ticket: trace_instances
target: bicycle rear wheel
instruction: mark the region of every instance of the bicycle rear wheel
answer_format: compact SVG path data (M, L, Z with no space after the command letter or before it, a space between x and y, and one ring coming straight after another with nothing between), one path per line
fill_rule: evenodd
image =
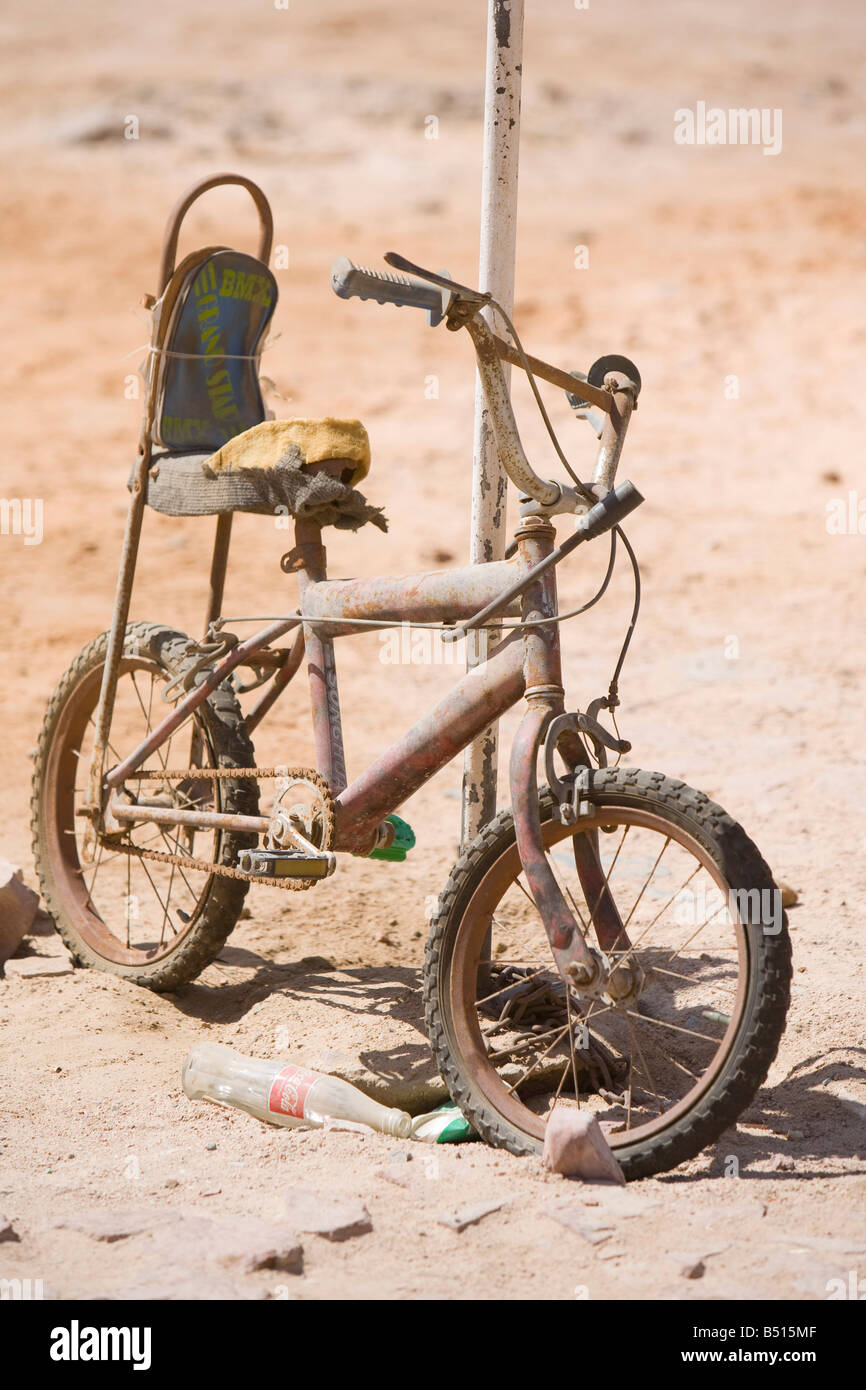
M607 953L615 964L636 966L637 992L621 1003L568 991L554 966L543 926L523 875L510 810L502 813L484 829L454 867L432 921L425 966L425 1000L428 1035L453 1099L487 1141L521 1154L542 1148L546 1121L553 1105L576 1106L595 1114L628 1178L664 1171L696 1155L733 1123L757 1091L779 1046L789 999L790 945L778 891L766 864L742 828L702 794L660 774L615 768L593 774L593 818L581 822L581 833L597 830L603 873L630 942ZM543 834L551 865L593 946L592 908L581 890L571 849L572 829L553 819L553 797L545 790L541 802ZM481 960L489 939L491 965Z
M102 844L90 863L81 851L86 820L81 817L107 642L105 633L83 650L61 681L47 708L35 759L32 806L33 850L43 898L76 962L119 975L154 990L170 990L195 978L219 953L241 912L249 883L176 863L144 859L126 851L147 848L177 858L236 865L238 852L256 842L254 835L139 825L114 845ZM161 700L159 691L191 662L187 636L156 624L136 623L127 627L111 732L109 764L130 753L171 707ZM235 695L225 683L210 695L189 722L143 763L141 771L189 767L193 724L197 733L197 767L254 767L254 754ZM133 778L127 783L131 791L160 805L255 815L258 807L258 786L255 778L188 779L183 783Z

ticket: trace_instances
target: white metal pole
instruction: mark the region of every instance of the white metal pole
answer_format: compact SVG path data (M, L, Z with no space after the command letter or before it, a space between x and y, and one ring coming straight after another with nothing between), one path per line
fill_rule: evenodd
M479 286L493 295L510 315L513 310L523 33L524 0L488 0ZM503 558L505 545L505 513L507 477L498 460L480 381L476 374L470 556L474 564ZM497 725L493 724L465 751L461 840L466 845L496 813Z

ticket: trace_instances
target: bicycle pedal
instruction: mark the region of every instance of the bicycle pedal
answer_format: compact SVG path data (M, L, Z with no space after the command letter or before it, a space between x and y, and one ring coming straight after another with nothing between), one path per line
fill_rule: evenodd
M252 877L287 877L321 879L328 876L334 869L334 858L331 854L313 856L307 855L299 850L257 850L241 850L237 863L238 868Z
M367 857L374 859L395 862L403 862L416 842L416 837L410 825L395 814L389 814L386 818L386 822L393 826L393 834L390 844L384 847L376 847Z

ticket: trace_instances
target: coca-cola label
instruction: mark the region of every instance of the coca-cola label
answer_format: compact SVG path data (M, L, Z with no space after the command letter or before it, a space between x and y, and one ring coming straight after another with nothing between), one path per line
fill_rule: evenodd
M271 1083L268 1102L268 1108L271 1113L303 1118L306 1097L318 1077L316 1073L295 1065L289 1065L282 1069Z

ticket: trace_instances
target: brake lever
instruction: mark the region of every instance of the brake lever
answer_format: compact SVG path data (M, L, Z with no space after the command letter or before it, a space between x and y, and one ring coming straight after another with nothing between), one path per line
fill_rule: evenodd
M462 285L450 278L423 268L413 263L395 252L389 252L384 255L385 262L395 269L402 270L403 272L428 281L450 291L461 298L472 300L480 305L488 304L492 296L487 293Z
M597 438L600 438L604 425L604 421L600 415L591 409L590 402L575 392L566 391L566 398L577 418L587 421L593 430ZM587 375L578 371L573 371L569 374L574 376L577 382L587 383Z

